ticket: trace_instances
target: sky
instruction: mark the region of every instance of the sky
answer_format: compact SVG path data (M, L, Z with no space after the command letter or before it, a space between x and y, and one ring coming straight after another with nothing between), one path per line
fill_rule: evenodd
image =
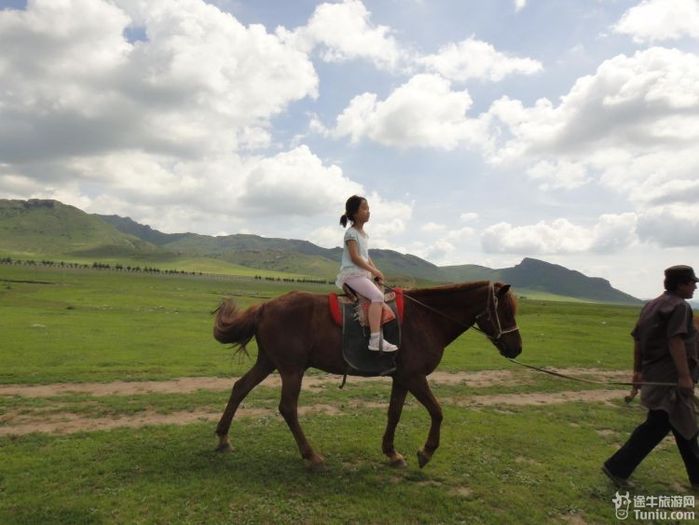
M609 280L613 286L643 299L662 292L662 269L675 264L699 265L699 215L694 211L699 192L699 0L350 0L325 2L304 0L0 0L0 199L53 198L91 213L120 214L167 233L187 231L211 235L242 233L307 240L325 247L340 246L344 232L338 223L346 199L355 193L367 197L373 215L366 226L371 246L413 254L439 265L475 264L504 269L530 256Z

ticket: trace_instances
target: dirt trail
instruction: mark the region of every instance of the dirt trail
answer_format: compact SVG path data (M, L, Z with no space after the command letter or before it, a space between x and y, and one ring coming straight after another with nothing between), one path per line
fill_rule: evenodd
M146 411L133 415L113 417L91 417L70 412L47 414L26 409L16 411L8 410L0 416L0 436L22 435L34 432L65 434L122 428L137 428L149 425L183 425L196 422L216 422L221 414L205 409L164 414L153 411ZM196 377L185 377L172 380L159 381L92 383L74 383L39 385L0 385L0 396L18 396L28 398L43 398L74 394L96 396L124 396L157 393L192 393L200 390L211 391L229 391L236 378ZM461 407L538 406L580 401L585 402L607 402L622 398L624 390L592 390L588 391L569 391L549 393L538 392L507 394L461 396L440 399L442 404ZM477 388L505 385L509 386L531 384L537 376L532 371L516 369L512 370L488 370L477 372L435 372L428 377L432 385L462 385ZM386 411L388 401L365 401L348 398L347 402L335 404L317 404L298 407L300 414L312 414L341 415L357 409L374 409ZM590 369L556 369L561 373L600 380L627 380L627 372ZM309 375L304 378L303 389L312 391L339 385L340 377L333 375ZM280 417L275 408L250 408L241 406L235 417ZM390 383L390 378L372 378L350 377L350 384L372 382ZM265 380L261 386L279 388L281 384L279 376L275 374Z
M202 377L184 377L171 380L159 381L119 381L104 383L63 383L40 385L0 385L0 396L17 396L33 398L51 397L69 394L85 394L95 396L130 395L157 393L191 393L199 390L216 391L230 390L236 378ZM427 378L433 384L455 385L460 384L475 388L494 386L503 384L518 385L530 383L534 372L522 371L518 373L507 370L486 370L477 372L461 372L453 373L436 371ZM551 369L558 372L586 378L593 377L604 380L628 380L628 372L591 369L570 369ZM334 375L305 375L302 388L311 391L321 389L328 385L339 384L341 377ZM377 382L390 382L390 378L372 378L352 377L348 379L351 383ZM274 373L260 385L268 387L281 387L280 377Z
M201 410L161 414L150 411L131 416L103 418L86 417L71 413L65 413L37 416L15 413L5 413L0 420L0 436L16 436L36 432L58 434L65 434L123 428L137 428L150 425L182 425L198 422L216 422L221 413ZM467 396L460 398L446 398L440 400L443 405L466 407L537 406L558 404L572 402L606 402L621 399L625 392L618 390L593 390L591 391L568 391L552 393L526 393ZM357 409L379 409L383 411L387 410L387 402L382 402L354 400L342 406L329 404L316 404L308 406L299 406L299 414L322 414L334 416L353 413ZM281 417L275 408L252 408L240 407L235 418L264 417Z
M64 434L105 430L120 428L138 428L151 425L184 425L197 422L216 422L221 414L208 411L185 411L163 414L147 411L137 415L105 418L86 417L70 413L54 414L37 419L24 415L14 417L10 414L6 414L2 419L10 419L11 424L7 426L0 426L0 436L21 435L37 432L41 433ZM240 407L235 418L264 417L274 416L278 413L273 409L258 408L248 408ZM320 413L337 416L340 412L338 408L331 405L314 405L307 407L299 407L299 414Z

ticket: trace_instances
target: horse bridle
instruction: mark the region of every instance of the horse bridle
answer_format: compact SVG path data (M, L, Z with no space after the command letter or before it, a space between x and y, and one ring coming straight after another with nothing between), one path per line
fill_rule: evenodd
M487 320L495 330L494 329L495 335L488 334L485 330L475 327L495 343L501 339L503 335L520 330L519 329L515 322L513 326L503 329L498 312L498 298L495 292L494 283L489 282L489 288L488 303L484 311L475 316L475 320L480 324L480 319L487 315Z
M506 329L502 329L501 323L497 309L498 301L493 283L489 281L489 289L488 302L484 311L476 315L474 324L469 325L448 315L406 294L403 295L409 300L432 312L461 326L467 330L471 328L482 333L494 343L499 342L503 335L520 330L516 324ZM495 335L490 334L475 324L475 322L479 322L480 318L486 316L488 320L495 329ZM389 286L384 284L383 286L390 291L396 291Z

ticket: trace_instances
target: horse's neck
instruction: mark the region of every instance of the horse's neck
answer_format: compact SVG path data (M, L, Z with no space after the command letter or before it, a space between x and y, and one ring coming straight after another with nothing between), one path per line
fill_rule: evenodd
M431 322L436 325L445 338L445 345L450 343L474 324L476 316L484 311L487 307L487 302L489 295L489 283L485 282L467 286L458 286L450 288L439 288L416 291L415 298L431 308Z

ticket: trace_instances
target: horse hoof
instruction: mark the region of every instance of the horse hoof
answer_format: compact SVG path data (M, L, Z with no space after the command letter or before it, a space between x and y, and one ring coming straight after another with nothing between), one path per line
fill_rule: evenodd
M406 468L408 465L406 461L403 457L398 457L400 458L391 459L389 463L389 464L392 468L403 469L401 468Z
M422 468L431 460L431 456L428 456L423 450L419 450L417 453L419 467Z
M305 466L308 471L313 472L318 472L322 471L326 469L324 458L319 456L312 458L308 459L304 459Z
M215 452L222 453L229 453L233 452L233 448L230 443L223 443L221 444L220 444L216 447Z
M228 436L223 436L219 437L219 444L215 450L216 452L223 453L229 453L233 451L233 447L232 447L228 438Z

